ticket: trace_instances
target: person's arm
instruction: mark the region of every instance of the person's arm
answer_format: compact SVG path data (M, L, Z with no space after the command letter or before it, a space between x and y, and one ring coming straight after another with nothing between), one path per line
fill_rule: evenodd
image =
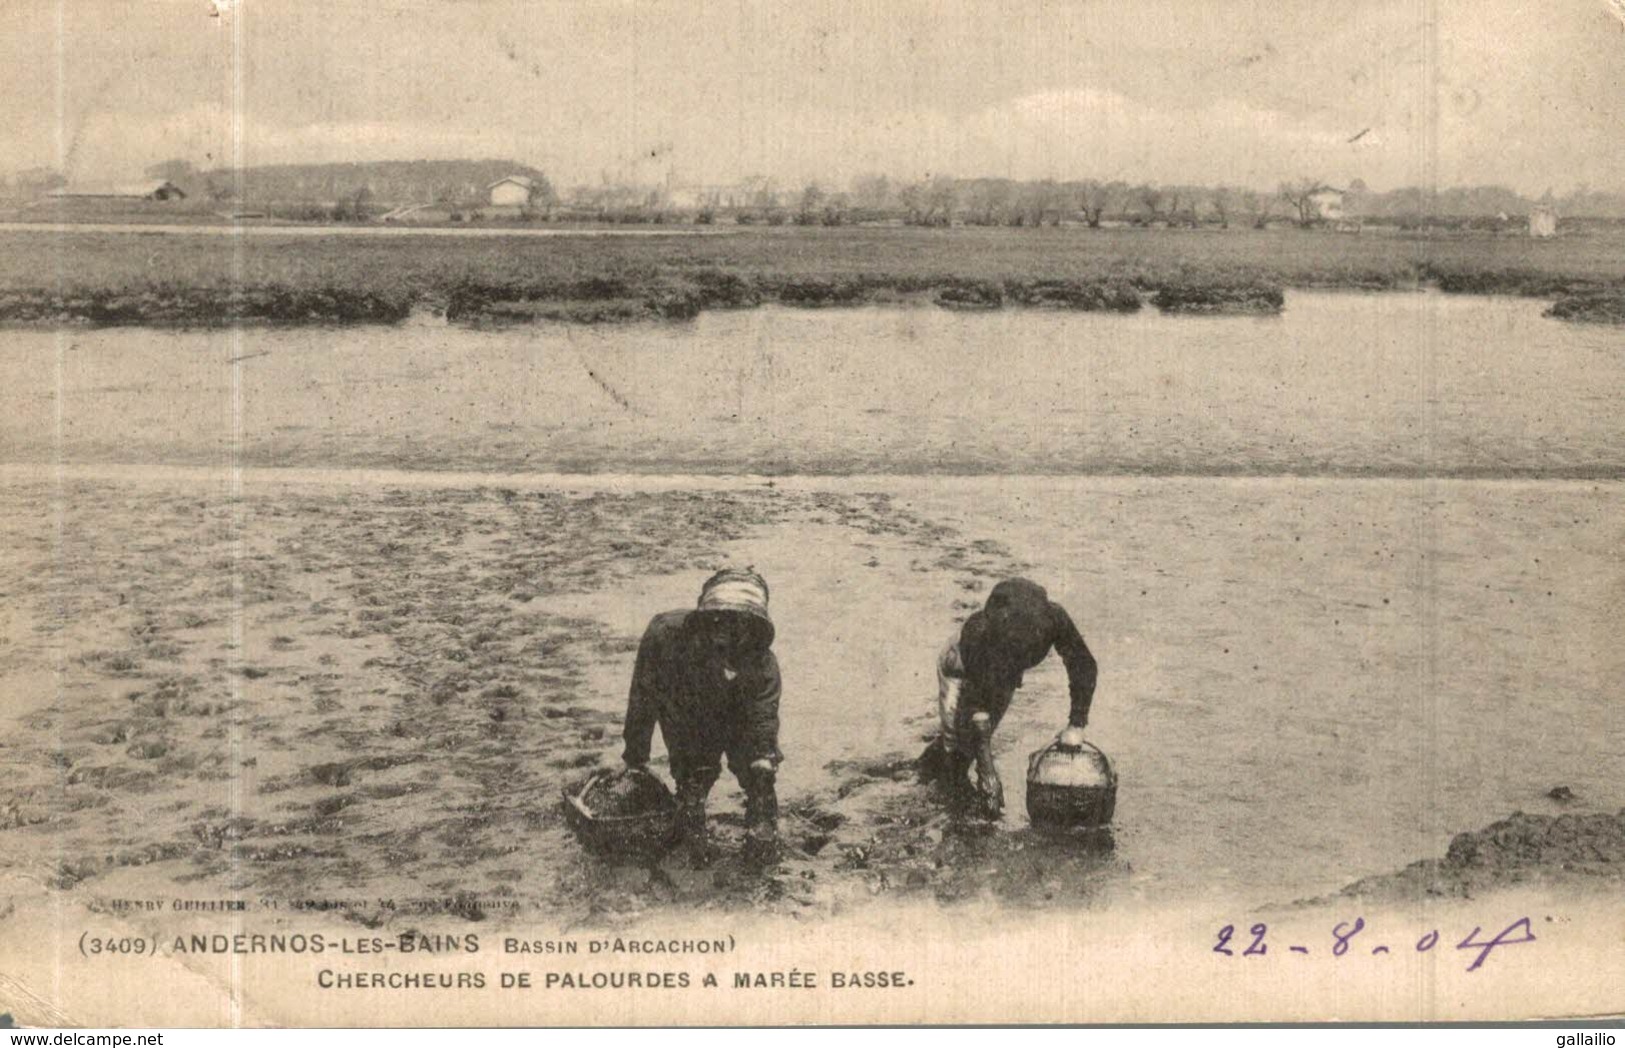
M937 669L939 687L938 698L938 709L939 721L944 732L950 734L955 732L961 693L965 678L965 669L960 656L960 645L956 642L946 646L938 656Z
M1051 603L1054 635L1053 643L1064 664L1068 674L1070 697L1069 726L1081 729L1086 726L1097 682L1098 668L1096 661L1067 612L1057 604Z
M775 767L782 759L778 744L779 728L779 709L782 687L779 666L773 653L769 650L762 657L758 671L750 675L748 687L752 690L745 698L745 735L746 749L751 762L768 761Z
M636 658L629 694L623 736L625 744L622 760L630 767L641 767L649 762L653 731L657 721L658 707L658 691L655 677L656 649L656 632L651 625L642 638Z
M956 690L956 699L964 701L968 696L978 700L999 690L998 682L993 679L994 671L988 626L985 615L979 611L970 616L961 628L958 647L959 686ZM963 688L963 683L973 681L976 685L967 690Z

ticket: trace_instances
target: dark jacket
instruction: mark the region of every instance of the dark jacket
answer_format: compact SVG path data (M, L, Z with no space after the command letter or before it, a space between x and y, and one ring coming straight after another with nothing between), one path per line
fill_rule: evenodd
M1050 601L1043 587L1019 577L996 584L984 608L969 617L962 627L959 646L968 688L966 696L973 704L979 696L1005 695L1022 684L1024 672L1041 663L1052 649L1059 653L1068 673L1070 697L1070 723L1076 727L1086 723L1097 681L1098 665L1065 609Z
M655 616L644 633L635 662L624 732L626 762L642 764L649 759L653 730L658 722L676 775L718 767L718 758L725 752L736 774L752 761L766 758L778 762L779 705L781 685L778 663L771 649L764 649L753 665L740 666L731 681L720 663L699 644L687 625L692 611L678 609Z

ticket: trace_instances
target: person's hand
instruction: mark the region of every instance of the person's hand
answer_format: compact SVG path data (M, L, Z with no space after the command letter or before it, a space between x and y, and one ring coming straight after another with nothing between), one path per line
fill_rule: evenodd
M1002 782L998 775L991 747L993 725L991 716L985 712L978 712L972 716L972 724L978 740L976 758L977 777L984 812L989 818L996 819L1002 815L1004 800Z
M983 812L988 818L996 820L1002 816L1005 804L1002 782L996 771L990 771L986 776L978 775L978 785Z
M1081 749L1086 742L1083 725L1070 725L1057 736L1057 741L1062 748L1073 750Z

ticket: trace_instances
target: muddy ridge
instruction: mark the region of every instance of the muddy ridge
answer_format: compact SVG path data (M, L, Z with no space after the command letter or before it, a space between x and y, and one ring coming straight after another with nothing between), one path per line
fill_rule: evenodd
M404 294L337 287L314 289L273 286L263 287L219 288L80 289L64 292L47 289L0 290L0 322L20 324L82 324L98 326L146 325L169 326L227 326L246 323L319 324L350 323L396 323L408 317L414 304L413 297Z
M1516 813L1481 830L1460 833L1451 841L1444 858L1420 860L1395 873L1361 879L1342 890L1340 896L1394 902L1423 895L1465 897L1517 885L1613 885L1625 880L1625 809L1615 813L1567 813L1556 815Z
M0 324L211 327L244 324L354 324L403 322L416 308L443 314L449 322L558 322L592 324L691 319L710 309L750 309L767 303L804 308L835 308L923 300L951 310L987 310L1016 307L1133 313L1148 303L1167 314L1270 315L1285 308L1284 285L1254 282L1138 285L1130 282L1053 279L987 281L878 276L760 280L731 276L693 282L602 279L566 286L462 283L444 291L363 291L336 286L317 289L270 286L141 290L80 290L20 289L0 292ZM1436 285L1450 293L1557 297L1545 315L1562 320L1625 325L1625 291L1603 288L1578 290L1560 280L1463 279L1446 275ZM1355 290L1389 290L1387 285L1355 284ZM1308 285L1318 288L1345 286L1332 281Z
M968 280L888 274L869 274L799 278L766 276L754 279L720 271L701 271L680 279L658 278L642 281L616 278L596 279L560 285L461 283L451 290L445 312L449 321L546 319L588 323L658 319L689 319L706 310L755 308L763 303L814 309L924 300L949 309L994 309L1015 306L1093 311L1134 312L1142 307L1141 293L1125 282L1073 280Z
M1562 295L1545 311L1545 315L1552 318L1580 322L1625 325L1625 289L1607 289Z
M0 324L113 326L130 325L204 327L249 324L398 324L418 309L444 315L449 322L560 322L589 324L692 319L708 309L750 309L767 303L803 308L835 308L918 300L957 310L988 310L1015 307L1133 313L1147 303L1168 314L1271 315L1284 309L1285 283L1243 274L1228 280L1185 280L1032 278L996 280L881 273L822 277L748 276L720 271L597 277L565 282L459 280L446 287L360 289L336 283L310 288L276 284L229 287L154 286L145 288L19 288L0 291ZM1430 282L1446 292L1557 298L1547 315L1556 319L1625 324L1625 290L1603 287L1576 287L1573 280L1539 273L1442 271L1422 265L1409 286ZM1356 276L1351 282L1333 277L1301 286L1385 290L1404 285L1385 279L1373 282Z

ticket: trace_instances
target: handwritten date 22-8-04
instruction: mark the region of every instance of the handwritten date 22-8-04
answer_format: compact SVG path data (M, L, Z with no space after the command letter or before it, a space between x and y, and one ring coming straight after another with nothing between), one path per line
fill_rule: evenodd
M1353 921L1339 922L1331 932L1330 954L1340 959L1351 954L1373 956L1393 953L1398 951L1427 953L1442 944L1439 930L1430 930L1411 943L1407 937L1397 946L1372 934L1365 934L1366 923L1363 917L1355 917ZM1492 938L1486 938L1482 926L1476 927L1454 947L1460 951L1477 951L1466 970L1470 972L1479 969L1497 949L1536 941L1529 917L1520 917ZM1239 933L1234 925L1226 925L1219 930L1212 952L1226 956L1259 957L1270 954L1271 944L1266 941L1269 931L1267 924L1255 923L1244 933ZM1296 944L1285 947L1288 953L1307 955L1312 952L1310 944Z

